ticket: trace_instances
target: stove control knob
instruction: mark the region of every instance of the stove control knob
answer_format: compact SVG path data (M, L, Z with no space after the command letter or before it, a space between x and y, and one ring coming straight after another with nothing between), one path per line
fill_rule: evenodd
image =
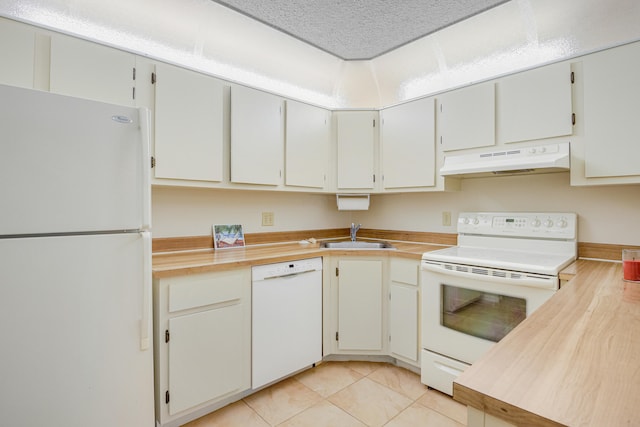
M532 226L537 228L538 227L541 225L541 221L537 218L532 221Z
M466 225L469 224L470 221L468 217L464 217L462 222Z
M567 221L564 219L562 219L558 221L557 225L561 228L566 228L568 225Z
M544 223L545 227L550 228L552 227L554 223L553 222L551 219L546 219Z
M474 218L473 220L473 224L476 225L478 225L480 221L479 220L478 218Z

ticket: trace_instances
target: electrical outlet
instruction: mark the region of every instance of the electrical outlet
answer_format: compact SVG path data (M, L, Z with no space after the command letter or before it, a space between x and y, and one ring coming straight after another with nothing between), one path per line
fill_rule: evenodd
M445 226L451 226L451 212L445 211L446 212L442 212L442 225Z
M274 224L274 213L272 212L262 212L262 226L273 226Z

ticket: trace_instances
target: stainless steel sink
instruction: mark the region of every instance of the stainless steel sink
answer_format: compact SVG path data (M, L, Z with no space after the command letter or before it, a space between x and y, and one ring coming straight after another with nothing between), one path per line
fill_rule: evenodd
M321 242L320 247L332 249L397 249L390 244L386 242L378 242L356 241L343 241L339 242Z

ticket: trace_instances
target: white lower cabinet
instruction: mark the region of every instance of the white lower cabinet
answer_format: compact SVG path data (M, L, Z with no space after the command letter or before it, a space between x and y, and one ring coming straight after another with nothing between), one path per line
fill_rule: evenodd
M156 396L156 417L159 425L178 425L200 416L224 404L224 400L250 389L251 353L251 275L249 267L233 270L158 279L154 280L154 320Z
M325 314L325 337L325 354L355 354L378 355L385 354L387 348L385 339L387 328L386 321L387 317L386 312L387 308L386 299L388 286L385 278L387 267L387 257L341 256L331 257L329 263L325 257L325 265L330 265L328 278L330 295L324 305L329 307Z
M169 354L169 414L176 414L199 404L242 389L242 359L236 356L242 353L242 333L233 325L242 318L242 306L237 304L231 306L208 310L193 314L176 317L169 320L170 340L168 344Z
M508 422L484 412L478 409L468 406L468 418L467 427L515 427L514 425Z
M419 361L419 284L418 277L420 264L419 260L396 258L390 258L389 312L389 351L391 355L418 367Z

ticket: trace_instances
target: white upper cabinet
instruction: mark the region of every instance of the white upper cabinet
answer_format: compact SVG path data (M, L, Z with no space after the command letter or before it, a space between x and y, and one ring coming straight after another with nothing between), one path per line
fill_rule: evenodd
M434 186L435 182L435 115L434 98L426 98L386 109L381 112L381 133L383 177L383 185L385 189Z
M0 67L0 84L29 88L33 88L34 82L34 72L35 44L36 36L35 31L28 26L16 23L12 21L0 18L0 60L3 64Z
M134 106L134 78L135 56L129 53L94 43L71 37L56 34L51 37L50 78L50 88L52 92L127 106Z
M495 145L495 84L491 82L476 85L446 93L438 97L437 118L437 123L441 146L443 151L448 151L490 146Z
M295 101L286 100L285 174L285 184L289 186L295 186L315 188L325 188L328 161L330 134L330 111Z
M337 131L337 189L365 189L372 190L375 186L375 153L376 135L375 135L377 112L373 111L341 111L335 112Z
M156 67L155 92L155 178L166 178L219 182L223 180L224 96L224 85L214 78L178 67L157 63Z
M282 99L274 95L264 92L240 86L232 86L231 91L231 182L251 184L278 185L282 184L282 176L284 160L284 143L283 130Z
M640 43L635 43L588 56L583 60L584 90L585 178L619 177L640 176L640 85L638 81L638 70L640 70Z
M501 79L496 84L497 134L498 143L507 143L570 135L573 131L572 118L572 97L570 64L565 62L546 66L533 70L524 72Z

